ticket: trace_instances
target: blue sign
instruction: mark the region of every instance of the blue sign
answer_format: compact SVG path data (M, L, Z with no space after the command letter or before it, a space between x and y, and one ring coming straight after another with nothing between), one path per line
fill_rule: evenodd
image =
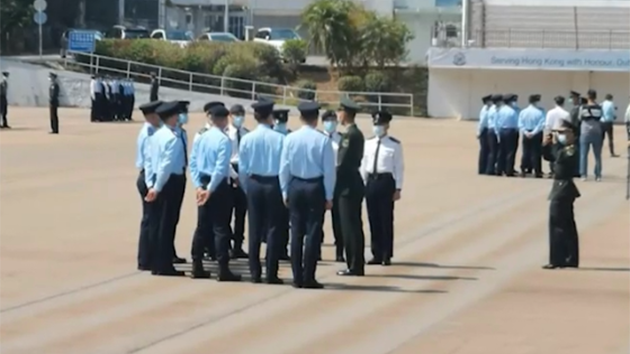
M68 50L78 52L94 52L95 48L96 37L97 37L96 31L91 31L71 30L68 35Z
M45 24L47 21L47 16L45 12L35 12L33 17L34 21L36 24L41 25Z

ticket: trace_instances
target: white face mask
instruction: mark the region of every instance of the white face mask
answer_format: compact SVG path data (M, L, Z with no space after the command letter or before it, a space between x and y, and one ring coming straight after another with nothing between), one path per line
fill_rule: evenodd
M566 144L567 138L566 134L562 133L558 133L557 136L557 141L561 144Z
M373 128L373 132L376 136L381 137L385 134L385 130L383 126L379 125L374 125Z
M242 125L244 121L244 117L240 115L236 115L238 116L233 116L233 120L232 121L233 125L237 128L240 128Z

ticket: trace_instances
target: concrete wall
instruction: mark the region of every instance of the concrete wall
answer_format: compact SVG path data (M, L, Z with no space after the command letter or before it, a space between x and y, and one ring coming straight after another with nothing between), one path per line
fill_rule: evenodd
M51 70L41 66L25 63L15 60L0 59L0 71L10 71L8 99L11 106L19 106L42 107L48 105L49 95L48 91L49 85L48 77ZM55 71L58 75L61 93L60 102L63 107L72 107L89 108L91 104L89 84L91 79L89 75L65 71ZM224 96L199 93L162 87L160 91L160 99L165 101L178 100L191 101L190 110L194 112L201 112L205 103L212 101L222 101L228 106L238 103L249 109L252 101ZM136 84L136 107L149 101L150 87L145 84ZM280 106L278 108L290 109L297 114L296 107Z

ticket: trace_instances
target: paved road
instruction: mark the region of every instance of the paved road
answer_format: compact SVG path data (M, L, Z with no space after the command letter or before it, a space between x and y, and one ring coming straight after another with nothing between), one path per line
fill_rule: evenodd
M160 279L134 271L140 201L135 191L134 150L138 124L89 124L86 110L61 109L61 136L47 135L46 109L13 108L10 114L15 130L0 132L1 230L0 336L3 353L90 354L110 353L317 354L418 354L525 354L620 354L628 351L630 279L629 207L624 198L625 159L604 159L604 183L579 183L583 196L576 205L581 241L582 271L543 271L538 267L546 261L546 196L551 183L547 180L480 177L474 174L476 143L472 136L473 124L441 120L394 120L392 134L404 142L407 169L403 200L396 206L396 252L393 267L367 267L368 277L342 280L333 274L341 266L330 261L334 254L329 223L319 278L328 288L320 291L295 290L290 287L242 284L219 284L212 280ZM176 243L180 255L187 256L196 216L193 194L188 189ZM204 123L202 115L192 115L189 136ZM284 263L281 276L288 278L290 270ZM368 132L368 121L360 121L361 128ZM234 267L246 274L244 262Z

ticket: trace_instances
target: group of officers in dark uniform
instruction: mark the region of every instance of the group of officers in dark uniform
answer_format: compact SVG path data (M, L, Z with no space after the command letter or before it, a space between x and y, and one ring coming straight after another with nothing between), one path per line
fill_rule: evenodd
M90 83L90 90L91 104L90 121L95 122L120 121L131 121L135 103L135 86L133 80L129 78L123 78L98 75L92 75Z
M596 96L595 90L589 90L588 98L581 97L579 93L571 91L571 101L573 106L569 112L564 109L565 99L561 95L554 98L555 108L546 113L539 105L541 95L530 95L529 106L521 111L516 104L517 96L512 94L502 95L487 95L482 98L483 106L481 110L477 134L480 146L478 165L478 174L515 176L514 161L520 138L522 143L521 177L533 173L538 178L543 177L541 159L549 161L553 185L549 197L550 202L549 219L549 263L542 268L548 269L567 268L575 268L579 266L579 256L578 233L574 217L574 201L581 196L572 178L580 177L580 160L579 151L580 134L602 134L598 131L591 132L587 129L581 129L582 124L596 124L602 119L602 108L595 102Z
M341 276L363 276L365 272L362 202L366 197L371 233L373 258L367 264L390 265L393 254L393 212L395 200L400 199L404 170L401 143L387 134L392 115L384 110L373 114L374 137L366 140L354 121L360 106L348 99L343 99L338 112L326 111L321 117L325 131L317 130L320 107L316 102L305 102L299 105L302 127L292 132L286 128L289 110L274 110L274 102L262 98L252 105L257 126L252 132L244 128L245 109L238 104L228 109L222 102L210 102L203 107L210 121L194 137L189 157L187 134L183 127L188 121L188 102L169 102L153 101L140 107L147 120L138 137L136 166L140 171L137 184L143 203L143 207L138 256L138 269L151 271L153 275L181 276L185 273L177 270L174 264L187 262L176 255L174 244L175 232L186 187L186 170L189 169L198 205L198 220L192 243L192 278L209 278L211 274L203 262L204 258L218 261L218 281L241 281L241 276L232 272L229 265L231 259L248 258L252 283L282 284L283 280L278 277L279 260L290 260L293 272L292 285L297 288L323 288L316 278L317 263L320 259L325 211L331 210L338 262L346 262L347 268L336 273ZM249 228L247 253L243 248L244 219L247 214ZM264 278L260 252L262 242L267 243ZM337 120L347 128L344 134L337 132Z

